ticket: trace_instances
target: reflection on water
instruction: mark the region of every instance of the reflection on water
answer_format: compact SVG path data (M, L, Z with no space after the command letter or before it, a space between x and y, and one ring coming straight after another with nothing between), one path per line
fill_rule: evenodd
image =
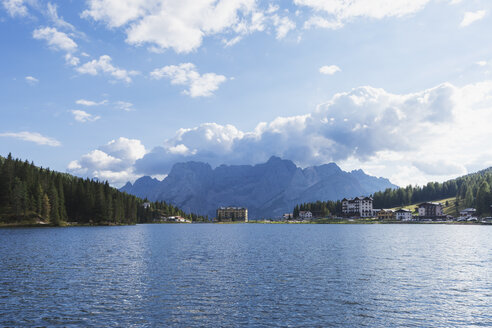
M0 326L194 326L198 327L237 326L378 326L382 327L411 326L417 327L492 326L492 226L404 225L269 225L237 224L233 225L143 225L127 227L97 227L22 229L0 229Z

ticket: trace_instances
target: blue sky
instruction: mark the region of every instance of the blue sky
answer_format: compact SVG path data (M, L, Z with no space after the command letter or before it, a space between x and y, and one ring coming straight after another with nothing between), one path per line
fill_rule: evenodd
M80 1L0 0L0 36L3 47L0 56L0 154L29 159L42 166L79 175L107 179L117 187L142 175L165 176L176 161L199 160L213 164L252 164L266 161L272 154L289 159L303 167L335 161L345 170L361 168L370 174L387 177L397 184L421 184L431 180L440 181L492 165L492 151L483 146L491 139L492 103L492 2L483 0L353 0L303 0L281 1L229 0L94 0Z

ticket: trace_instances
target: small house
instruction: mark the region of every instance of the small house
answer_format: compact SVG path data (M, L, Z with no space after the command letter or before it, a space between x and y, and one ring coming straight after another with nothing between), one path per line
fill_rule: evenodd
M413 218L412 213L410 210L401 208L403 209L400 209L395 212L396 216L396 220L403 221L411 221Z
M304 220L307 220L312 219L313 215L312 216L312 212L308 211L300 211L299 213L299 217Z

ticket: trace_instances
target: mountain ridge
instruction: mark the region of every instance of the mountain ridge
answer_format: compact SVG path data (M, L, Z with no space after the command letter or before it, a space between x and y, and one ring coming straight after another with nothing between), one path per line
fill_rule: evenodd
M388 188L397 188L388 179L374 177L366 174L361 170L356 170L349 172L343 171L336 163L331 163L303 168L297 167L292 161L273 156L267 162L254 165L223 165L213 168L208 163L196 162L181 162L174 165L166 178L162 181L146 176L137 179L134 184L128 183L119 190L153 201L160 200L168 202L185 210L213 217L218 206L247 206L250 218L277 217L291 211L295 204L319 200L333 200L361 195L367 195Z

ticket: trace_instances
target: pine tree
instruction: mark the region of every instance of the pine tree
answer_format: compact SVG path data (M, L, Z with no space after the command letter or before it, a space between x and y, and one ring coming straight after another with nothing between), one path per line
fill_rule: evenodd
M66 204L65 199L63 185L61 179L58 179L58 186L57 190L58 194L58 200L59 214L60 220L65 221L67 218Z
M477 193L476 200L476 206L477 214L482 215L487 215L490 211L490 205L492 204L490 187L487 181L483 181L480 185L480 186Z
M26 201L27 196L26 189L24 183L17 177L14 178L13 198L12 196L13 201L13 205L16 218L21 218L27 214L27 199Z
M50 209L50 222L54 225L60 225L60 219L59 206L58 193L54 185L55 184L52 184L49 191Z
M467 188L465 195L464 203L465 207L473 207L474 205L474 199L473 195L472 190L471 188Z
M51 207L49 198L47 194L44 194L43 196L41 214L42 218L46 221L50 221L50 217Z

